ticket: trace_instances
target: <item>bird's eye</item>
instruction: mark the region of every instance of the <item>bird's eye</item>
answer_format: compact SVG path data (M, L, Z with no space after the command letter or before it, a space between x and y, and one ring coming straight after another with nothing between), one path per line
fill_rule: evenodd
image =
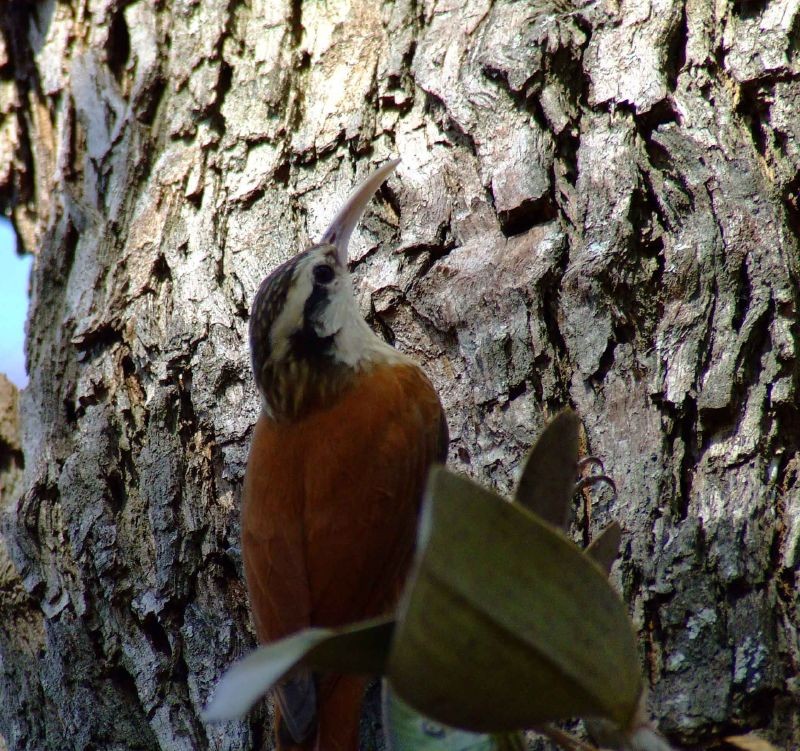
M326 284L333 280L335 274L333 269L329 265L323 264L319 264L313 268L313 276L315 283L322 284Z

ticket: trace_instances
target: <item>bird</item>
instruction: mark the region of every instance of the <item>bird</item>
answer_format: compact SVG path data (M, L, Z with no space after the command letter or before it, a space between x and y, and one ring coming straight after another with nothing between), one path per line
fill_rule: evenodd
M449 435L444 410L433 385L416 362L373 332L360 312L348 267L348 242L370 199L399 163L394 159L375 170L354 189L320 240L277 267L262 282L254 298L248 329L254 379L261 397L261 411L254 428L245 475L241 514L242 557L255 631L260 644L268 644L308 627L333 627L390 613L398 602L413 555L418 513L430 465L446 461ZM342 675L316 675L303 668L274 689L276 749L284 751L356 751L365 677Z

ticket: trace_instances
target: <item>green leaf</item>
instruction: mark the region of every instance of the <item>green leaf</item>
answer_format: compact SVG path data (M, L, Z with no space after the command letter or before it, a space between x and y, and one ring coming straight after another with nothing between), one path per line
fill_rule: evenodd
M473 733L449 727L433 721L419 713L396 695L385 682L383 688L384 714L383 718L384 732L390 751L496 751L496 746L490 735Z
M383 725L389 751L526 751L527 744L522 733L511 733L500 735L491 735L461 730L437 723L420 714L393 692L385 680L383 686Z
M218 684L213 697L204 713L205 721L217 721L233 719L246 713L255 702L295 668L305 666L315 670L340 673L354 673L378 675L383 673L395 624L391 618L367 621L338 629L307 629L277 642L257 649L226 672Z
M579 443L580 418L570 409L564 409L549 422L529 453L513 499L555 527L566 529L570 503L575 485Z
M642 688L635 637L624 606L601 569L564 536L524 508L440 467L432 470L423 510L415 569L403 599L389 659L388 676L393 689L418 711L448 725L479 732L505 732L577 716L601 716L627 728L635 713Z
M600 534L595 537L585 550L585 554L587 555L608 575L618 555L619 547L621 540L622 532L618 523L614 521L605 527Z

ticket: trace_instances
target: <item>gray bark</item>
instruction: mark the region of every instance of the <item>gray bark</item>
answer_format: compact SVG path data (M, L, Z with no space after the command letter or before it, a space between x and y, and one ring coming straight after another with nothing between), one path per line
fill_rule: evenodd
M320 234L352 184L372 165L397 154L404 160L354 238L358 293L368 320L424 365L448 410L452 466L506 492L546 417L570 403L584 421L586 450L601 457L618 484L619 496L596 495L591 530L617 518L624 527L623 555L614 575L639 631L653 714L673 741L706 747L729 732L757 728L787 747L800 745L797 699L800 514L797 328L800 135L800 8L795 0L600 0L577 9L564 2L361 0L230 3L215 0L12 2L0 9L0 200L36 261L27 345L30 384L22 395L23 483L5 497L4 541L14 565L1 564L0 732L13 749L243 749L269 746L264 707L242 722L205 727L198 715L221 671L254 645L239 554L238 502L249 435L258 411L245 342L249 306L261 277Z

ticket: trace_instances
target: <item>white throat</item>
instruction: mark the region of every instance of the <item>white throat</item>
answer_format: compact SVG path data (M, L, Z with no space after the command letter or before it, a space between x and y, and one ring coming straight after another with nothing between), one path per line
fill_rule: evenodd
M408 358L375 334L362 317L355 298L350 274L342 274L337 280L328 305L321 318L320 335L334 335L333 357L337 362L356 369L368 364L381 362L398 363L406 361Z

